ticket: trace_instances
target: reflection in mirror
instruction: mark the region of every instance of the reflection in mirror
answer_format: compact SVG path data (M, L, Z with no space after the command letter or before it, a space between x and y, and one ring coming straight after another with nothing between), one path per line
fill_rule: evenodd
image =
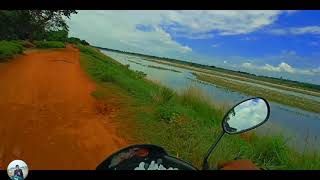
M241 103L236 106L231 110L229 112L225 118L223 123L224 129L226 132L232 134L246 131L260 124L265 121L268 116L269 110L266 101L260 98L253 98L255 99L250 99Z

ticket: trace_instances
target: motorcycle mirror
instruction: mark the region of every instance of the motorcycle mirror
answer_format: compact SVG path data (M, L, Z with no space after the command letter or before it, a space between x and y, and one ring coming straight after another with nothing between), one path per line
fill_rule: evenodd
M207 153L204 158L202 166L204 170L209 168L208 164L208 160L212 152L223 137L225 133L230 134L237 134L245 132L253 129L264 124L268 120L270 112L270 107L267 101L262 98L257 97L248 99L239 103L229 110L229 111L225 116L222 122L222 126L223 130L216 140L214 144L210 147Z
M251 98L240 103L233 107L225 116L222 122L223 131L229 134L237 134L245 132L255 128L263 124L268 120L270 112L270 108L268 102L262 98Z

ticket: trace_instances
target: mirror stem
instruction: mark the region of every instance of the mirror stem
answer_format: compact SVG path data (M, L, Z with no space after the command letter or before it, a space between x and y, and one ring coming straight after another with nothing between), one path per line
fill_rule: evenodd
M217 139L215 143L211 146L206 155L203 162L203 170L205 170L209 169L208 160L212 152L221 139L225 133L223 130L222 132Z

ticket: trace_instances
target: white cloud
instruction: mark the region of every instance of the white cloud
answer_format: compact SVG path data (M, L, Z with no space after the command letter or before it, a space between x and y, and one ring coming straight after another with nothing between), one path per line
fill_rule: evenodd
M276 11L232 10L216 10L212 11L202 10L197 10L193 11L187 10L185 11L79 11L79 14L73 16L70 22L79 21L80 15L83 19L83 14L85 14L94 18L89 22L90 26L96 27L97 26L101 27L104 23L109 23L115 27L125 24L134 24L138 23L141 24L156 25L154 26L163 25L179 36L194 38L210 38L214 36L208 32L216 30L223 35L229 35L249 33L273 23L281 13L290 13L286 11ZM73 19L77 17L77 21ZM99 26L98 22L101 23Z
M285 10L285 11L288 15L298 12L300 10Z
M242 63L242 67L246 68L250 68L248 69L253 68L253 65L251 63L247 62L244 63Z
M290 33L286 30L284 29L283 29L271 29L267 31L268 33L276 35L286 35Z
M215 48L220 46L220 44L212 44L211 47Z
M85 39L94 45L111 48L161 56L177 58L195 57L195 53L189 44L182 44L175 39L178 37L193 39L206 39L213 38L217 35L231 35L246 34L258 30L275 22L280 14L286 13L289 14L293 12L289 11L266 11L260 10L256 11L250 10L219 10L209 11L203 10L189 11L152 11L148 10L138 11L129 11L125 10L119 11L87 11L81 11L77 14L72 16L71 20L67 20L70 30L70 35ZM137 28L141 25L147 27L148 31L143 28ZM217 47L218 45L212 45Z
M258 39L255 37L245 37L240 40L249 41L254 41Z
M264 101L260 99L256 100L252 100L244 102L234 108L234 111L237 113L234 117L232 114L228 114L229 118L228 122L230 126L235 128L239 130L238 131L242 130L247 129L256 125L257 125L263 121L266 117L268 112L267 111L266 105ZM247 120L250 119L250 121Z
M175 32L171 32L174 37L184 38L193 39L210 39L214 37L214 35L210 33L183 33Z
M168 26L169 29L175 32L184 33L206 33L212 31L218 31L220 35L229 35L244 34L252 32L257 30L263 27L271 24L276 21L279 14L283 13L283 11L273 11L235 10L230 10L200 11L191 11L167 11L163 14L164 20L164 24Z
M320 34L320 26L307 26L303 27L295 27L280 29L271 29L266 32L276 35L287 35L291 34L295 35L310 34Z
M281 52L282 56L286 57L291 56L296 56L297 54L295 51L291 50L282 50Z
M262 66L253 65L252 63L246 62L241 64L242 67L249 69L261 70L275 72L284 72L292 74L299 74L310 75L314 75L318 73L320 73L320 67L316 69L305 69L295 68L288 64L284 62L282 62L277 66L273 66L269 64L266 64Z
M320 26L305 26L307 27L291 28L290 27L290 32L293 34L320 34Z
M183 46L182 48L181 46L181 51L184 52L189 52L193 50L191 48L187 46Z
M319 73L320 75L320 65L319 67L311 70L313 73Z
M95 45L117 49L133 51L161 56L172 56L176 57L192 51L191 47L179 43L173 40L170 34L163 30L159 25L162 20L162 18L157 11L79 11L79 13L71 18L68 22L70 29L70 35L79 37L85 39ZM147 25L152 28L149 31L145 31L137 29L137 25Z
M283 62L281 63L277 66L273 66L268 64L266 64L263 66L262 67L263 70L272 71L279 72L283 72L294 73L295 70L288 64Z

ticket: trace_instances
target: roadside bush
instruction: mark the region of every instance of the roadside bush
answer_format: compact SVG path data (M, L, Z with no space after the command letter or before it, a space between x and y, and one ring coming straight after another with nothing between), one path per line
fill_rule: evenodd
M165 87L161 87L158 92L157 92L153 95L153 99L156 103L161 104L165 104L169 102L173 97L175 95L174 91L169 88Z
M164 104L166 105L162 105L158 106L157 113L159 117L159 119L164 120L166 122L174 122L180 117L180 113L177 109L173 104Z
M8 41L0 41L0 59L6 59L13 58L14 56L23 52L23 47L20 43Z
M15 40L11 42L17 43L21 45L25 48L33 48L36 46L34 44L27 40Z
M64 30L59 30L57 31L50 31L46 33L44 38L42 39L45 39L49 41L58 41L65 42L67 39L68 35L68 31Z
M68 37L66 41L69 43L75 44L90 45L87 41L79 39L80 38L70 37L69 38Z
M135 76L139 79L141 79L145 77L146 77L147 74L143 73L145 72L139 71L136 70L135 72L138 74ZM128 66L127 70L129 68Z
M63 42L55 41L35 41L35 44L37 48L65 48L65 44Z
M106 71L102 73L100 77L100 79L104 82L115 82L115 75L113 73L114 72ZM111 75L113 74L113 76Z
M34 44L29 41L20 41L20 44L25 48L33 48L36 46Z

